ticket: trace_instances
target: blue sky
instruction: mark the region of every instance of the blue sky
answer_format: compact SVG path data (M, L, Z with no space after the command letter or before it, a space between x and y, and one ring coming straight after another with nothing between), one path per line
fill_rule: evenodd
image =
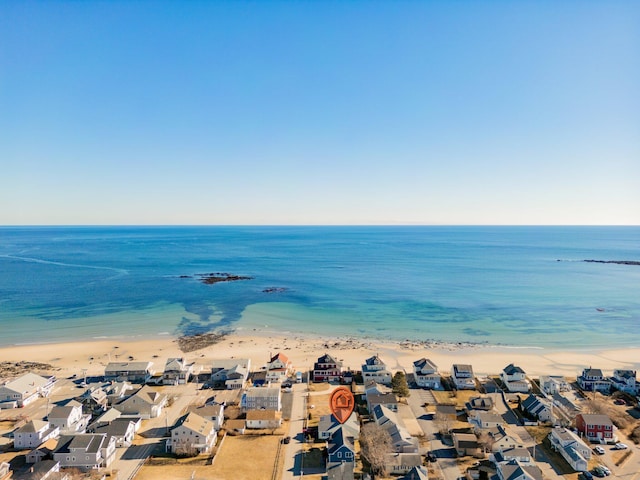
M640 3L629 1L358 1L12 2L0 0L0 224L640 224Z

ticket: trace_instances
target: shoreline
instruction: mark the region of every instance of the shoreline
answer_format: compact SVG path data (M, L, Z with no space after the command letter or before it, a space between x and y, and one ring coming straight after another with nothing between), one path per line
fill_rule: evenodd
M86 369L88 375L101 375L106 364L111 361L151 361L157 371L162 371L167 358L182 357L206 368L213 359L240 357L252 359L252 370L257 370L268 361L270 356L280 352L288 356L297 370L309 370L318 356L328 353L342 361L345 369L359 370L365 359L377 352L392 371L401 370L411 373L413 362L425 356L435 362L440 372L446 374L454 363L472 364L476 376L497 375L510 363L520 366L529 376L552 375L576 376L584 368L591 366L609 373L615 368L627 368L636 370L640 368L640 347L577 350L573 351L526 347L483 344L415 341L410 340L398 341L351 336L347 337L323 336L308 334L279 333L255 329L249 332L243 330L229 332L215 344L186 353L179 349L177 336L163 334L150 338L112 337L93 340L6 346L0 346L0 361L13 362L25 361L50 364L62 376L77 374Z

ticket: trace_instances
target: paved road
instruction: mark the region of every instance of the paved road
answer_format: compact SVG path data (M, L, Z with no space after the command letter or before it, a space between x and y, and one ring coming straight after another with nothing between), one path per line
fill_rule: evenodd
M291 437L291 442L287 445L285 444L281 454L284 455L284 464L282 480L292 480L296 477L300 477L303 466L301 463L302 459L303 435L304 421L306 413L307 384L294 384L292 388L292 393L293 397L291 407L291 413L289 425L289 430L287 435Z

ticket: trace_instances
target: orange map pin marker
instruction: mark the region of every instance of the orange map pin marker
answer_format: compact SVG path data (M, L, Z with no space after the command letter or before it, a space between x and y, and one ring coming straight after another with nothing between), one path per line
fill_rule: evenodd
M340 424L344 424L350 416L354 409L355 405L355 400L353 394L347 387L342 386L335 389L332 393L330 399L330 405L331 411Z

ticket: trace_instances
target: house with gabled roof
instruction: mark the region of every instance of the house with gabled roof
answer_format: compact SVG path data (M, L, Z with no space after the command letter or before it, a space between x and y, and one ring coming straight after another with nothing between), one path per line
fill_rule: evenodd
M401 475L407 473L413 469L422 465L422 456L418 453L388 453L385 457L385 467L388 472L393 475Z
M609 393L611 386L611 381L605 377L601 369L589 367L584 369L581 375L577 377L577 383L582 390L589 391L598 391L604 393Z
M488 429L497 427L505 423L503 417L497 414L485 411L478 410L474 410L469 413L468 422L474 426L474 430Z
M565 392L570 390L569 384L563 376L556 376L552 375L550 376L540 376L539 379L540 384L540 388L545 394L552 395L558 393Z
M428 472L427 467L421 466L414 467L402 477L401 476L400 480L428 480Z
M486 430L491 439L491 450L493 453L511 449L525 447L520 438L515 436L507 429L502 425Z
M282 413L274 410L251 410L246 413L246 429L276 429L282 425Z
M570 430L556 427L552 429L548 436L553 449L560 453L560 454L575 471L586 471L588 468L588 462L591 457L591 448L587 445L574 433Z
M517 366L512 363L504 368L500 375L503 382L509 392L514 393L525 393L530 391L531 386L528 380L526 379L526 375L523 369Z
M281 398L281 389L277 387L249 387L244 393L241 398L241 406L244 412L251 410L260 410L260 409L280 411L282 407Z
M44 398L49 396L55 384L56 380L54 376L46 377L29 372L13 380L7 382L0 386L0 403L10 403L14 402L19 407L23 407L31 403L40 397Z
M476 434L452 432L452 439L456 452L459 457L466 456L473 456L478 457L483 456Z
M47 418L51 425L59 427L61 435L62 434L84 433L91 418L91 414L83 414L82 404L74 400L70 400L65 406L54 406L49 413Z
M121 401L113 407L126 415L134 415L144 419L154 418L160 415L168 400L167 395L156 390L149 386L144 386L133 395Z
M121 417L107 424L95 428L93 433L102 433L106 434L108 438L114 437L116 441L116 448L127 448L132 445L136 430L137 419L133 418Z
M490 455L490 459L495 463L508 462L513 460L517 460L520 464L528 464L532 463L532 459L528 449L523 447L517 447L515 448L510 448L501 450Z
M224 420L224 405L220 404L216 404L210 405L208 404L203 406L199 406L191 405L187 407L188 412L192 412L197 414L202 417L213 422L217 432L222 428Z
M348 435L345 429L339 427L332 435L327 444L327 468L336 463L355 463L355 447L354 438Z
M516 460L512 460L496 464L497 470L497 476L499 480L543 480L544 477L540 468L532 464L524 464Z
M367 407L370 413L377 405L382 405L386 407L392 411L397 412L398 410L398 402L397 398L395 394L388 392L390 393L370 393L366 395Z
M546 399L530 394L521 404L522 409L527 412L530 416L539 421L546 422L555 422L555 416L553 412L553 406L552 402Z
M475 378L472 365L467 364L452 364L451 378L456 389L460 390L464 389L473 390L476 388Z
M127 382L139 384L143 384L149 381L155 373L153 362L145 361L131 361L127 362L111 362L106 365L104 377L106 382Z
M244 387L249 375L251 363L250 359L242 359L236 358L234 359L219 359L213 360L211 370L210 384L214 386L221 383L227 389L231 390L240 389Z
M56 447L58 442L57 438L51 438L46 441L26 454L26 463L30 464L37 463L46 459L52 458L52 454Z
M265 365L266 377L266 382L281 382L287 379L293 372L293 366L289 358L283 353L279 352L270 359Z
M586 414L580 413L575 417L576 428L590 441L596 443L615 443L618 441L615 432L615 427L609 417L603 414Z
M20 449L35 448L39 446L50 439L59 437L60 429L58 426L52 425L47 421L39 420L31 420L14 431L14 449Z
M71 480L71 476L66 472L60 472L60 462L52 460L43 460L31 466L25 471L18 472L10 478L13 480Z
M613 375L610 379L613 388L620 391L633 395L637 395L640 390L636 378L636 370L620 369L614 369Z
M469 413L473 410L492 411L494 407L494 403L492 398L487 396L478 396L476 397L471 397L465 404L466 409Z
M342 362L336 359L328 353L326 353L318 358L314 365L312 377L314 382L329 382L340 381L342 377Z
M83 413L92 415L99 415L108 409L109 401L106 391L102 388L93 386L88 388L80 395L74 398L75 401L82 404L82 409Z
M392 376L391 372L387 369L386 365L377 354L365 360L365 362L362 366L362 372L363 380L365 383L369 380L373 380L377 383L388 386L391 385Z
M165 364L164 371L162 377L162 385L179 385L188 383L193 373L194 367L194 363L187 363L184 358L168 358Z
M341 424L335 417L333 414L324 415L320 417L318 428L318 439L323 440L328 440L335 431L339 428L344 428L349 436L356 438L359 437L360 428L356 413L353 412L345 423Z
M85 471L105 467L109 467L115 458L115 446L116 442L115 438L107 439L107 434L77 434L75 435L65 435L60 437L58 444L53 453L53 459L60 462L61 467L71 467L78 468Z
M416 384L420 387L428 389L439 390L443 389L441 380L441 376L438 372L437 367L434 362L426 358L422 358L413 362L414 377Z
M171 437L166 443L167 450L177 454L207 453L211 451L216 442L217 434L214 423L192 412L181 418L177 425L171 430Z

